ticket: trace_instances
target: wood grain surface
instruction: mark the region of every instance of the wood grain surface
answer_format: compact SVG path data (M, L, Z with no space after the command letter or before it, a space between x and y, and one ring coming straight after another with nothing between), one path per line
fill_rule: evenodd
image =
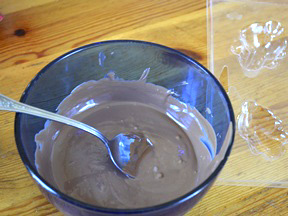
M206 13L206 0L200 0L112 0L13 0L0 0L0 14L4 14L4 19L0 24L0 93L18 100L29 82L45 65L58 56L74 48L93 42L114 39L133 39L150 41L162 44L179 50L192 57L207 67ZM14 139L14 113L0 112L0 216L17 215L62 215L43 197L26 170L18 154ZM288 189L256 187L218 186L213 186L201 202L186 215L288 215Z

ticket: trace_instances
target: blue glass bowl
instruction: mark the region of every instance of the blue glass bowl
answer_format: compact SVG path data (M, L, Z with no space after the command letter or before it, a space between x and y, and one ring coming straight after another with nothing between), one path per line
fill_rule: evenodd
M174 92L174 97L197 108L213 127L217 136L217 154L223 154L223 158L216 168L203 183L188 193L174 200L159 205L138 209L111 209L87 204L68 196L52 186L39 175L35 166L35 153L36 145L34 139L36 133L43 129L46 120L24 114L17 114L15 121L15 134L17 147L24 164L42 192L53 205L61 211L68 215L115 215L119 214L126 215L182 215L194 206L210 187L226 162L231 150L234 138L235 127L234 116L231 104L224 90L218 81L210 72L197 62L189 57L177 51L167 47L149 42L126 40L119 40L115 41L108 41L87 45L71 51L57 58L41 70L28 86L21 98L21 102L26 103L47 110L55 112L57 105L78 85L89 80L97 80L103 78L108 72L113 71L120 77L126 80L138 80L145 68L151 68L147 81L164 87ZM228 130L232 123L232 134L230 138L228 147L221 146Z

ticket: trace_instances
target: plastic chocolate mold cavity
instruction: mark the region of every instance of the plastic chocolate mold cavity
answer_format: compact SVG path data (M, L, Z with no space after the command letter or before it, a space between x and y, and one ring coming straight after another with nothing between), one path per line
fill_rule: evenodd
M280 60L284 58L286 54L287 44L287 38L283 37L284 28L282 26L280 22L274 21L269 21L265 23L254 23L245 28L240 31L239 37L231 47L231 50L233 54L237 55L239 63L243 69L244 74L248 77L252 78L257 76L262 68L274 69L278 65Z
M242 105L242 110L238 118L238 131L241 137L246 140L252 153L258 155L262 155L265 159L270 160L274 160L279 158L285 151L284 145L288 143L288 134L284 129L282 121L270 110L258 104L254 101L245 101Z

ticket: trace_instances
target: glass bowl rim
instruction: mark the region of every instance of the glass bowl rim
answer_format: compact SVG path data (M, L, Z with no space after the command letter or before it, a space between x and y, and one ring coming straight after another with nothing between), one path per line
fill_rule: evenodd
M212 78L219 88L226 101L228 107L230 120L232 123L232 136L224 157L214 171L198 186L187 193L175 199L158 205L141 208L129 209L119 209L107 208L86 203L73 198L65 194L48 183L45 179L41 177L37 170L33 168L24 150L20 134L21 134L20 124L21 120L21 113L16 113L15 120L14 131L17 148L22 161L30 174L36 182L42 186L46 190L55 196L71 204L91 211L105 213L137 214L146 213L176 206L197 195L210 184L223 168L231 152L235 135L235 119L232 105L223 87L214 75L198 62L181 52L166 46L151 42L136 40L107 40L105 41L97 42L79 47L68 52L58 57L46 65L31 81L28 85L20 98L20 102L25 103L30 90L39 79L43 73L49 70L50 67L65 58L87 49L94 48L102 45L119 43L124 45L134 43L157 47L172 52L185 59L199 68Z

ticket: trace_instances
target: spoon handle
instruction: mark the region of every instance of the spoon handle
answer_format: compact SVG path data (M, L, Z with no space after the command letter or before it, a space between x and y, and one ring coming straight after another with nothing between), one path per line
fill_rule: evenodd
M10 111L14 112L23 113L44 118L62 123L72 126L85 131L97 137L108 147L108 139L104 136L103 136L101 132L94 128L90 126L78 121L58 114L54 113L41 109L16 101L12 99L1 94L0 95L0 110Z

